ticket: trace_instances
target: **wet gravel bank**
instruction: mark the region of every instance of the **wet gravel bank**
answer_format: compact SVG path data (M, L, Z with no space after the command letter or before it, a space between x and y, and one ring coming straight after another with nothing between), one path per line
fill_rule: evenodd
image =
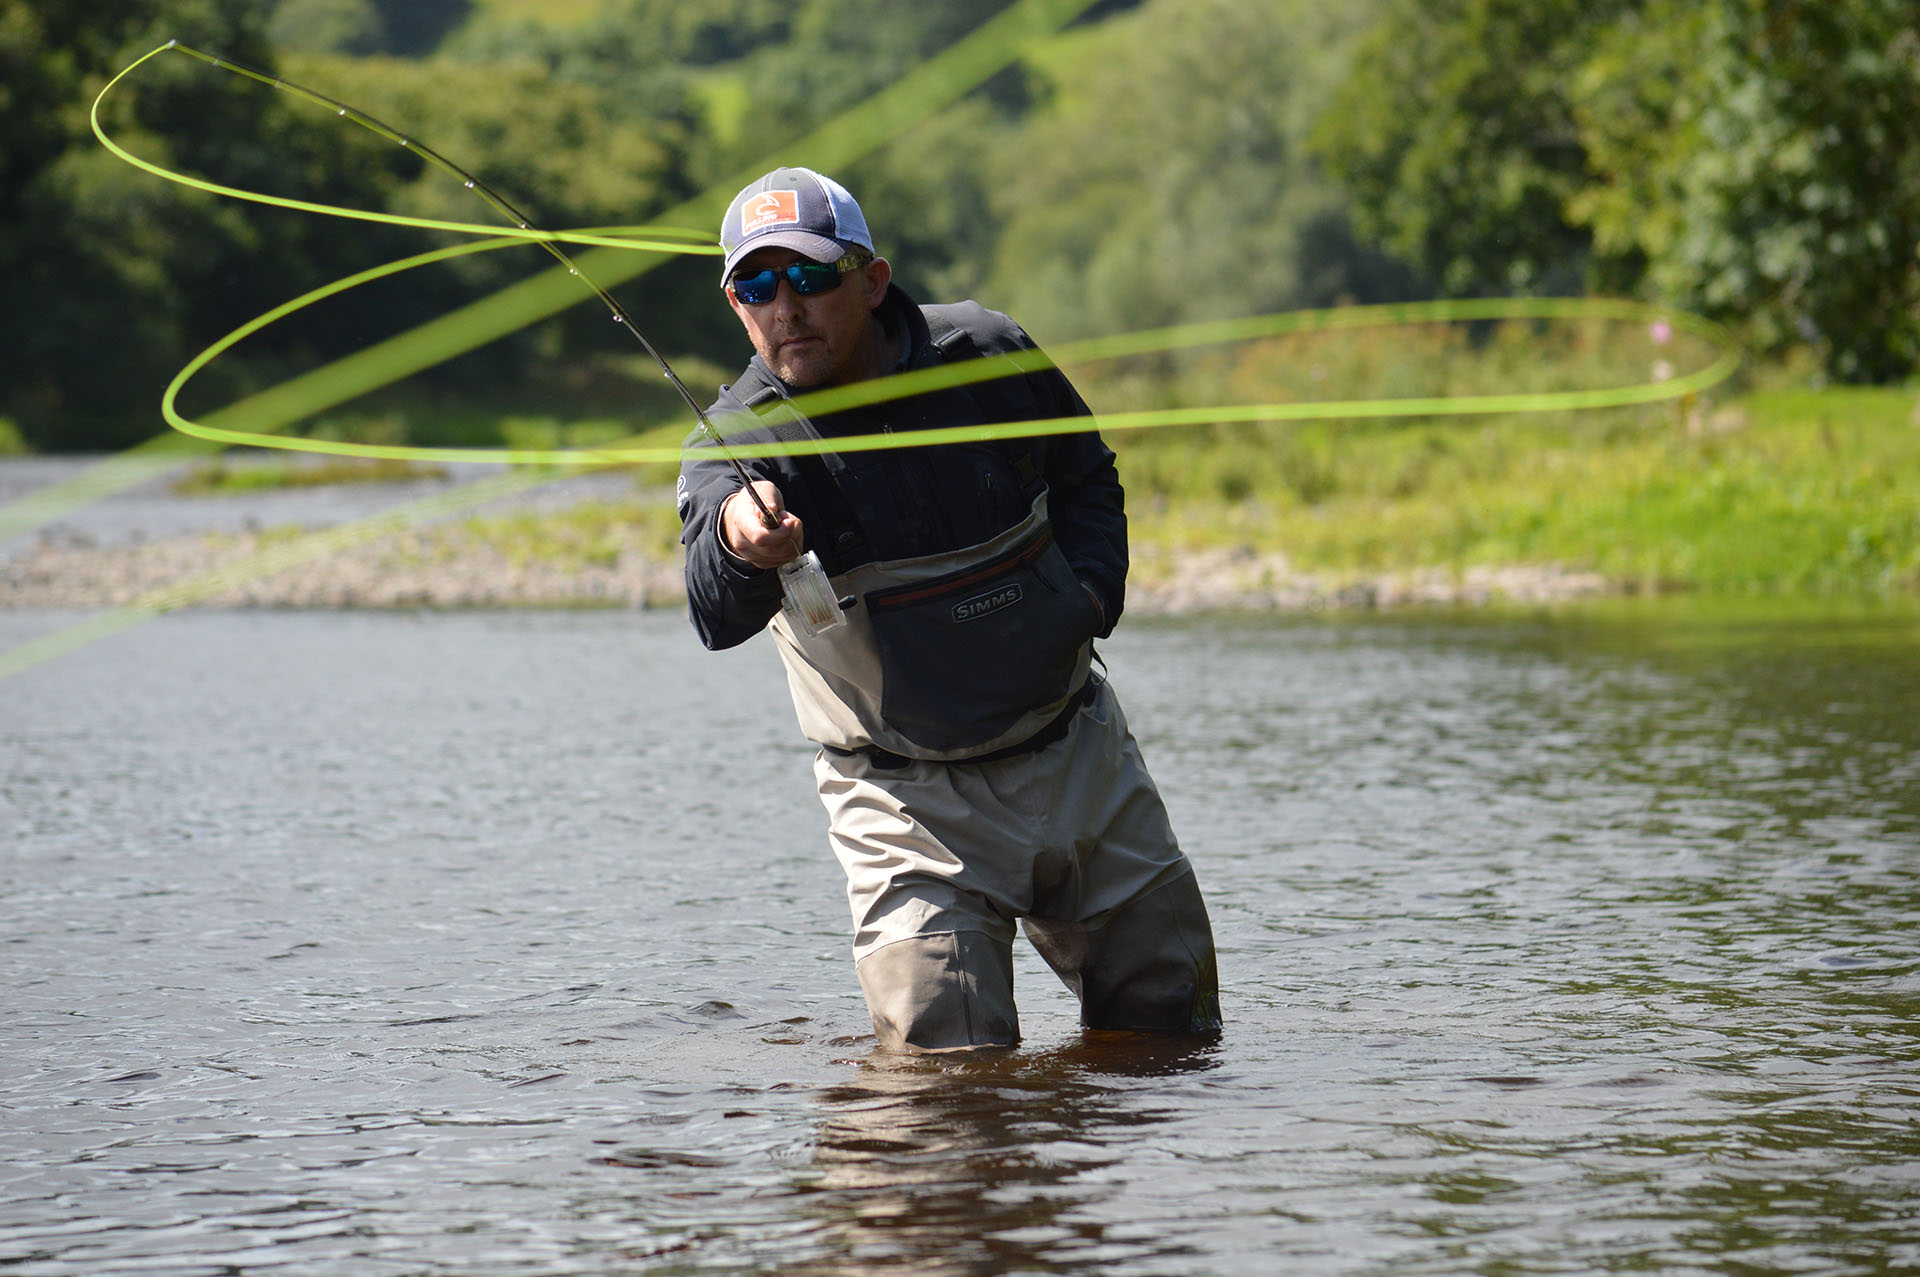
M198 534L103 545L66 532L43 536L0 562L0 608L91 608L131 604L157 591L184 587L194 605L221 607L353 608L614 607L678 606L683 601L679 561L631 551L590 561L562 562L512 554L454 525L394 534L277 570L262 571L262 559L298 536L281 530ZM1518 566L1401 572L1355 577L1297 571L1282 555L1226 550L1181 553L1137 546L1127 606L1135 612L1172 613L1218 610L1310 610L1565 599L1609 592L1604 578L1549 566Z

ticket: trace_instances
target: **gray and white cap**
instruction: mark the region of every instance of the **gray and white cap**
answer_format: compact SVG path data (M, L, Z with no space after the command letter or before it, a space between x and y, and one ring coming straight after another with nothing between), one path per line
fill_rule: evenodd
M860 207L848 191L832 179L804 167L784 167L769 173L743 189L733 200L723 220L720 239L725 255L722 274L723 284L743 257L764 246L787 247L816 262L836 262L851 246L873 251L872 239Z

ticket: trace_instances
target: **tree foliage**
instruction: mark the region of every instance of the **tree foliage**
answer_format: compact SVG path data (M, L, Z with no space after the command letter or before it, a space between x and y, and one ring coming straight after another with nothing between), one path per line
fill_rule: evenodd
M1920 11L1906 0L1309 0L1107 0L984 87L843 172L905 285L930 301L974 294L1049 338L1262 311L1431 293L1630 291L1741 323L1764 349L1811 344L1837 377L1876 381L1911 376L1920 357ZM87 107L109 75L170 37L268 67L370 111L469 166L549 227L638 223L759 158L790 159L789 144L998 14L1011 0L583 0L558 8L520 0L0 0L0 409L39 447L112 447L157 430L159 388L204 343L305 288L426 246L420 233L242 205L164 183L105 154L87 130ZM471 194L404 151L293 98L175 56L151 62L118 101L109 127L143 156L232 185L371 209L486 221ZM214 395L332 356L437 313L537 263L506 252L463 260L261 333L201 383ZM704 258L649 273L626 299L667 349L732 364L744 347ZM612 341L586 305L560 323L433 376L505 381L525 374L530 355L577 362Z
M1837 377L1883 382L1909 375L1920 360L1920 10L1905 0L1826 0L1822 3L1740 0L1704 7L1664 0L1617 27L1589 56L1574 91L1581 132L1600 179L1569 204L1569 215L1591 229L1603 250L1643 261L1648 292L1718 316L1744 321L1764 348L1810 340Z
M1425 268L1451 293L1624 288L1745 325L1763 350L1810 341L1840 378L1882 381L1911 374L1920 355L1920 11L1905 0L1392 0L1316 133L1315 147L1351 192L1356 222Z
M286 52L337 53L364 56L383 54L417 57L432 51L448 34L471 17L472 0L270 0L267 32L276 47Z
M306 217L273 214L153 179L112 157L95 143L87 123L90 102L111 74L172 37L260 64L272 62L253 6L243 0L172 0L158 7L140 0L0 0L0 60L7 68L6 137L0 230L0 340L12 371L0 389L0 413L13 417L36 447L117 446L160 429L156 402L167 378L204 342L324 278L358 269L392 241L376 233L341 249ZM108 124L137 153L242 187L315 194L343 203L377 204L392 171L363 142L340 130L297 117L269 93L229 75L203 75L178 56L156 62L142 89Z
M1038 73L1046 91L1038 107L993 150L986 172L999 231L992 253L991 289L1016 313L1046 333L1110 331L1357 299L1413 288L1412 278L1361 247L1348 231L1338 195L1303 146L1318 103L1342 74L1345 49L1373 6L1361 3L1339 8L1291 0L1253 7L1231 0L1157 0L1063 42Z
M1591 179L1564 85L1587 43L1626 0L1388 0L1317 125L1314 148L1350 193L1353 218L1366 235L1380 237L1454 295L1576 289L1588 251L1589 234L1562 216L1566 201Z
M287 72L304 83L327 85L329 93L429 144L508 197L539 225L551 227L608 226L646 221L674 190L680 130L627 119L607 102L603 93L581 84L555 80L530 63L483 65L442 62L410 64L386 57L359 59L322 57L288 60ZM488 221L489 213L472 193L438 169L417 164L406 181L388 186L384 205L396 213L447 220Z

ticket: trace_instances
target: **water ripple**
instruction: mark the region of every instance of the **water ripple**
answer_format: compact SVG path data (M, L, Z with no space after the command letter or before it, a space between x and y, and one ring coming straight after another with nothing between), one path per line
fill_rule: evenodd
M0 716L0 911L6 1071L0 1078L0 1265L19 1273L563 1274L648 1272L1460 1273L1612 1270L1862 1272L1920 1267L1910 1224L1920 1152L1920 643L1902 615L1777 618L1624 607L1549 615L1142 623L1108 645L1113 674L1208 893L1221 943L1228 1032L1201 1045L1080 1032L1071 1000L1030 952L1017 959L1026 1045L994 1059L913 1061L875 1053L846 953L844 902L771 652L698 653L675 616L183 614L12 680Z

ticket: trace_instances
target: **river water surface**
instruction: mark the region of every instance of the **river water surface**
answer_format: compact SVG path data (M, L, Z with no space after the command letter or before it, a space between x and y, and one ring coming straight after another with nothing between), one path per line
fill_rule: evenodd
M847 955L846 905L772 651L708 655L676 614L175 614L0 682L0 1139L0 1269L19 1274L1184 1273L1871 1273L1920 1271L1920 627L1911 608L1709 608L1669 603L1503 614L1128 622L1106 649L1114 679L1208 893L1221 949L1227 1031L1207 1044L1081 1034L1071 1000L1029 950L1019 956L1024 1046L989 1060L911 1060L875 1052ZM0 648L53 630L72 617L0 612Z

